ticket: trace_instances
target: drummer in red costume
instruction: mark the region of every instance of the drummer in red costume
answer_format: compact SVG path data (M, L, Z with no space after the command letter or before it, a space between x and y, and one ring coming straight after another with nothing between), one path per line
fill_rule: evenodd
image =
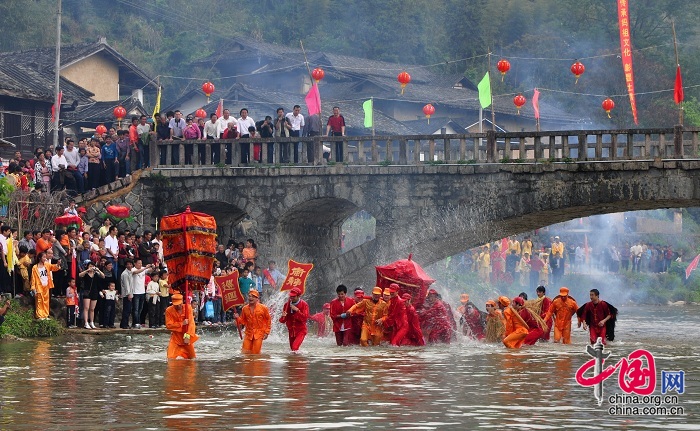
M341 284L336 288L337 298L332 300L330 304L330 316L333 321L333 330L336 340L337 346L347 346L351 344L352 340L353 324L352 317L347 311L356 303L351 298L347 297L347 287Z
M406 309L407 325L407 331L406 335L403 339L401 345L422 346L426 344L421 330L419 318L417 313L411 302L412 302L412 296L408 293L403 293L402 298Z
M591 345L596 343L597 338L602 338L602 343L606 345L606 323L614 316L606 302L599 299L600 292L596 289L592 289L589 294L591 301L585 304L583 307L582 313L578 320L578 328L583 324L583 330L589 330L590 341Z
M395 283L391 283L389 287L390 297L388 307L387 316L383 317L379 320L384 327L390 329L390 344L394 346L400 346L408 331L408 324L406 312L406 308L402 300L398 295L399 286Z
M281 317L279 321L286 324L288 331L290 347L293 352L298 351L308 331L307 326L307 322L309 315L309 307L307 303L300 298L301 294L301 289L294 288L289 291L289 300L285 303Z

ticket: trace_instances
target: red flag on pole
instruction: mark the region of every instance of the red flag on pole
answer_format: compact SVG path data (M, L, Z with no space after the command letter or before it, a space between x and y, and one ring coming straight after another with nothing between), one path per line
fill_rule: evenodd
M684 101L684 90L682 81L681 68L678 64L677 69L674 90L674 100L677 105Z
M291 259L288 262L289 271L280 289L282 291L290 290L296 287L300 289L303 295L305 291L305 284L309 273L313 268L314 264L310 263L306 264L297 262Z
M223 99L220 99L219 103L217 107L216 112L217 118L221 118L223 114Z
M236 268L232 273L226 276L214 277L214 281L221 291L223 310L227 311L233 307L236 306L245 304L245 300L240 290L239 281L239 274Z
M307 106L309 115L321 114L321 103L320 94L316 83L314 83L305 98L305 102Z
M539 105L539 99L540 93L536 87L534 90L534 94L532 99L533 109L534 107L535 118L538 119L540 118Z
M51 119L52 123L55 122L56 114L60 115L60 106L62 98L62 91L60 91L58 95L58 110L55 105L54 103L51 108L51 112L52 116Z
M697 255L691 262L686 269L686 279L688 279L692 271L695 270L700 262L700 255Z

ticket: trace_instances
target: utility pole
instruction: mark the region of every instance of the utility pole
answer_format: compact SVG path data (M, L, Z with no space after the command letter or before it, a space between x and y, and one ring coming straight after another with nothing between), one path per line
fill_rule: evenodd
M55 74L54 91L55 89L54 106L54 128L53 143L54 149L59 143L59 128L60 106L60 58L61 36L62 1L58 0L57 21L57 25L56 32L57 36L56 41L56 53Z

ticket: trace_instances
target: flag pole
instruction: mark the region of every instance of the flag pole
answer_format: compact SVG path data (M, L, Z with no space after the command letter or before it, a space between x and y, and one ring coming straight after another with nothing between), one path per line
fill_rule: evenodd
M679 57L677 45L677 40L675 26L675 20L672 20L672 25L673 39L675 55L677 66L677 68L680 67ZM679 104L679 123L682 127L683 123L683 100L681 100Z
M491 58L492 54L489 49L488 60L489 82L489 86L491 89L491 112L492 130L496 132L495 114L494 105L494 101L492 84L491 73L490 75L491 67Z
M371 97L371 105L372 131L372 135L374 138L375 134L375 129L374 114L374 110L373 97Z
M60 98L60 65L61 43L61 29L62 7L61 0L58 0L56 36L56 48L55 71L55 78L54 85L55 89L54 106L54 124L53 143L54 149L59 143L59 128L60 106L61 99Z

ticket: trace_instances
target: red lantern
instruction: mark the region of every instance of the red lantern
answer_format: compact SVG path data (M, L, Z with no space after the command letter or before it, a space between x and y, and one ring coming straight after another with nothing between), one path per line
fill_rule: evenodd
M576 79L576 83L577 83L580 76L585 72L585 68L583 64L577 60L571 67L571 72L575 75Z
M107 132L107 128L102 124L101 124L97 126L95 130L98 135L102 135L106 133Z
M602 107L608 115L608 118L611 118L610 113L611 110L614 109L615 105L614 101L610 98L606 98L602 103Z
M117 219L126 219L130 217L130 208L126 206L118 205L111 205L106 208L107 214Z
M399 73L397 77L398 82L401 84L401 94L403 94L404 90L407 85L411 81L411 77L406 71L402 71L404 72Z
M426 116L428 120L428 125L429 123L430 118L435 112L435 107L431 104L426 104L423 108L423 112Z
M518 94L513 98L513 102L517 109L517 113L519 114L519 111L521 107L525 105L526 101L526 99L522 94Z
M313 78L316 82L317 83L324 78L325 74L324 70L323 69L319 67L320 68L315 68L312 72L312 76Z
M202 90L207 97L207 102L209 102L209 98L211 94L215 91L215 85L208 81L203 84L202 85Z
M207 117L207 113L202 107L195 112L195 116L199 118L205 118Z
M502 59L498 61L497 65L497 69L501 72L502 76L502 83L506 73L509 71L511 66L508 60L504 59Z
M119 121L120 121L125 117L127 113L126 109L122 106L118 106L114 108L113 113L114 117Z

